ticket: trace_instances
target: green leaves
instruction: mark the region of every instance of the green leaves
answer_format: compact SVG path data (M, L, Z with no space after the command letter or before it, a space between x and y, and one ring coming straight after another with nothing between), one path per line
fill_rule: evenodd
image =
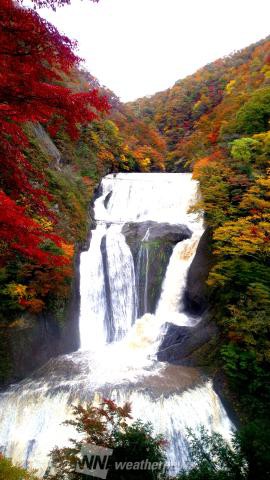
M257 90L252 96L240 109L237 113L236 118L237 123L236 125L238 133L243 133L250 134L263 132L269 129L270 111L270 87L266 87Z
M202 426L197 434L189 430L189 436L191 460L192 468L190 472L181 474L178 480L242 480L247 479L248 466L245 458L242 453L240 445L235 436L231 446L226 442L221 435L217 433L210 434Z
M150 424L145 424L141 421L137 421L130 424L131 414L130 404L126 403L122 408L110 400L104 400L97 408L92 405L88 405L84 407L80 405L74 408L74 419L65 423L74 426L76 430L80 433L80 440L70 440L72 446L60 449L56 448L51 453L53 472L47 472L46 480L80 480L82 476L75 471L75 466L78 460L82 445L87 444L93 444L113 449L113 454L108 463L108 480L118 480L123 477L126 480L134 480L138 478L145 480L155 480L163 478L162 474L165 461L165 456L163 451L164 443L163 436L153 434L153 426ZM119 472L116 467L117 463L122 462L127 462L138 463L147 460L150 462L159 464L161 468L154 470L140 471L126 470Z

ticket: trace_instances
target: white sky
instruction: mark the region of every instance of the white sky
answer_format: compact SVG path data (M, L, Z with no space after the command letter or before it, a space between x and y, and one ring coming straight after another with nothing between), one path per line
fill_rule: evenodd
M73 0L72 5L57 9L56 13L49 10L39 10L40 14L45 17L61 31L79 42L79 54L86 60L85 67L105 85L115 92L124 101L131 100L163 90L173 85L177 80L186 76L207 63L270 35L270 0L102 0L97 4L87 0Z

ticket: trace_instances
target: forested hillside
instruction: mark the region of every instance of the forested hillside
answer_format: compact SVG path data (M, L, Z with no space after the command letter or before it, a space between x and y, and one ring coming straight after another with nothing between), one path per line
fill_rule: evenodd
M211 437L202 429L202 444L190 430L191 446L200 466L178 478L206 479L269 478L270 330L270 37L208 65L180 81L170 89L125 105L86 70L76 52L77 45L59 32L38 14L37 7L57 7L69 4L70 0L32 0L32 9L23 7L24 1L0 0L0 346L0 382L2 386L22 379L53 357L77 350L79 290L78 285L78 258L89 242L89 231L94 225L91 205L102 177L111 172L193 172L193 177L200 182L201 196L191 210L205 215L210 271L199 272L194 281L202 284L201 277L207 276L207 301L203 321L196 326L196 331L214 325L212 337L205 335L198 348L180 368L200 367L213 378L221 394L236 410L240 428L233 438L232 449L216 433ZM122 421L122 417L129 417L129 406L118 407L110 400L99 410L78 408L85 421L79 433L90 426L96 441L104 442L101 433L109 440L108 447L114 447L96 413L112 421L117 412L121 432L113 429L119 440L124 430L131 436L133 448L145 444L147 452L152 441L157 448L154 452L165 461L161 448L166 444L161 437L152 437L151 425L135 422L135 430ZM3 457L0 453L0 473L6 478L35 478ZM73 372L71 362L63 365L63 374L74 382L80 367L79 359ZM217 408L209 409L209 424L219 416L218 397L212 389L211 400ZM159 387L163 405L170 385L166 375L174 365L163 371L166 382ZM23 417L25 408L19 409L20 386L11 418ZM45 424L47 408L32 413ZM45 384L60 373L49 366ZM27 447L27 462L36 441L33 434ZM101 237L99 270L106 256ZM52 390L47 390L43 405L51 398ZM66 469L66 451L59 450ZM154 242L155 252L162 256L158 242ZM148 280L149 259L147 246L147 267L145 276ZM200 240L200 255L207 255ZM38 391L43 389L41 380L37 377ZM194 323L186 329L194 335ZM62 389L55 383L53 395ZM38 423L37 437L44 426ZM125 301L122 284L118 288ZM174 375L178 394L181 389ZM151 390L146 381L147 397ZM125 372L124 383L127 391L127 377ZM132 356L133 364L140 357ZM119 369L127 364L121 360ZM139 328L143 337L143 322ZM64 471L60 462L60 477ZM113 283L119 273L116 269Z
M75 53L76 45L66 37L62 36L35 11L23 8L11 1L1 0L0 37L1 48L0 95L0 126L1 130L0 147L1 162L0 219L1 228L0 249L0 319L1 339L0 354L4 360L0 364L0 375L3 379L9 375L10 365L8 350L9 340L17 329L26 329L30 320L40 322L40 315L53 314L59 323L63 323L74 274L74 256L82 243L86 241L89 228L89 206L94 190L102 176L110 172L164 170L165 142L156 130L135 117L129 109L120 103L113 93L101 88L97 80L82 68L82 63ZM27 344L21 347L27 351Z
M269 176L270 144L270 42L269 38L206 66L191 76L177 82L173 88L150 97L140 99L130 105L136 115L152 126L156 126L166 141L168 166L169 171L193 170L195 178L201 182L202 198L194 209L204 209L206 222L212 234L212 250L214 254L214 265L208 277L210 304L214 311L213 317L220 327L219 350L219 361L230 380L241 406L241 414L246 413L256 416L269 407L270 356L269 323L270 302L269 249L270 235L270 180Z

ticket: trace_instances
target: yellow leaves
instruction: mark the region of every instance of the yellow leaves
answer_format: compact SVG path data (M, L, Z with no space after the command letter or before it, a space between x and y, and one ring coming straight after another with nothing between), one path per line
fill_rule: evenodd
M21 330L33 327L33 321L32 323L29 317L24 317L22 314L22 316L17 318L8 325L8 328L13 329L19 329Z
M140 158L139 160L139 164L141 171L148 171L151 164L151 162L150 158L146 157L144 158Z
M241 208L250 210L253 214L259 216L264 217L270 213L270 174L266 177L260 177L256 180L255 184L251 187L243 197L242 201L240 205Z
M90 134L91 140L94 144L96 147L100 145L100 140L99 136L96 132L92 131L91 132Z
M220 286L224 286L226 283L228 279L223 275L213 270L210 275L207 281L207 285L212 287L218 284Z
M244 218L241 218L234 222L227 222L216 230L213 237L216 242L216 247L215 254L236 255L265 255L270 254L270 222L260 221L255 223L253 217L248 217Z
M130 170L129 163L129 162L127 158L124 154L121 154L120 157L121 166L124 170L128 171Z
M129 147L126 143L123 147L123 152L126 154L130 152Z
M28 287L24 285L15 283L16 282L13 282L8 285L7 286L7 293L8 293L13 297L17 297L18 300L22 299L27 297L27 289Z
M265 144L270 143L270 129L269 131L253 135L253 137L251 138L253 138L260 141Z
M268 178L262 178L258 179L258 181L256 182L258 185L263 187L267 189L266 193L265 191L265 196L269 197L270 195L270 177Z
M35 221L41 226L44 231L49 232L53 231L53 226L54 228L53 222L44 217L35 217Z
M151 147L144 146L139 148L134 152L134 155L137 161L139 168L141 172L148 172L151 165L151 160L150 156L152 152L152 151Z
M226 85L225 89L228 95L230 95L232 92L236 83L236 80L232 79L234 80L232 80Z
M32 313L37 314L41 312L46 304L42 300L35 298L36 292L25 285L13 282L8 285L7 286L6 290L9 295L15 299L22 306Z
M260 198L254 196L250 196L247 194L241 203L241 207L243 208L248 207L248 208L252 207L254 209L258 209L262 211L264 210L265 211L270 210L270 202Z
M202 103L201 99L200 101L199 99L194 105L193 107L193 111L197 111L200 107Z
M119 128L114 121L110 120L106 120L104 124L107 129L107 130L111 130L109 131L116 136L118 135L120 130L119 129Z
M270 66L266 64L266 65L263 66L260 71L262 72L260 73L263 73L265 77L265 79L270 79Z

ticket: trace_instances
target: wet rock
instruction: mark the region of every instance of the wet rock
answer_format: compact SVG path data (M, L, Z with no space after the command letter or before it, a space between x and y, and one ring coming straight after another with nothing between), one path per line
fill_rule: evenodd
M200 323L193 327L179 326L169 323L167 325L167 331L163 340L160 345L157 357L159 361L163 361L179 365L198 366L197 361L199 360L193 357L200 348L215 337L218 333L217 327L214 323L209 321L207 315Z
M191 237L192 233L185 225L173 225L166 223L159 223L151 221L130 223L124 225L122 231L131 250L134 260L138 299L138 315L141 316L146 313L154 313L161 293L161 288L168 264L174 245L183 240Z
M213 255L211 252L211 233L210 229L206 229L200 240L195 256L188 271L186 289L184 299L185 307L187 311L194 315L201 315L207 307L208 303L208 290L206 282L209 274L209 272L213 265Z
M183 240L191 237L192 233L187 226L183 225L175 225L167 223L159 223L152 221L147 221L143 222L133 223L128 223L123 226L122 231L126 238L128 244L133 248L137 246L136 244L144 239L148 231L147 241L158 240L162 239L164 242L168 242L173 245Z

